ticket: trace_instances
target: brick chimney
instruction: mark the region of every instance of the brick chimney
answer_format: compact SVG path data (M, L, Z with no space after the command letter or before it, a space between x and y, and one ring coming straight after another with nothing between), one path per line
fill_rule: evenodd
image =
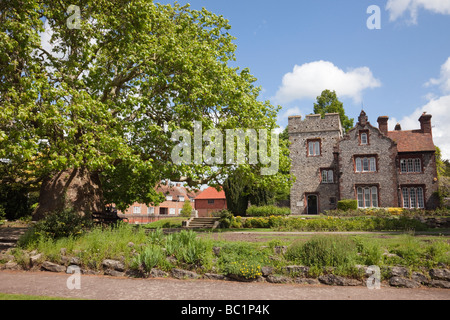
M421 125L421 131L424 133L428 133L432 134L432 128L431 121L432 115L426 114L426 112L425 111L419 119L419 121Z
M388 123L389 117L387 116L380 116L377 121L379 125L379 129L383 134L387 136L388 132Z

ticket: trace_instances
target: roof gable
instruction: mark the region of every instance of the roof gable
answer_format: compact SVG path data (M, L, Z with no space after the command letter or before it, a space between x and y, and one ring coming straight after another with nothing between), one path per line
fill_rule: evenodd
M224 190L218 191L214 188L212 187L208 187L208 188L199 194L195 199L195 200L210 199L226 199Z
M397 143L398 152L435 152L435 146L433 141L432 134L428 133L424 133L420 130L412 130L408 131L389 131L388 136Z

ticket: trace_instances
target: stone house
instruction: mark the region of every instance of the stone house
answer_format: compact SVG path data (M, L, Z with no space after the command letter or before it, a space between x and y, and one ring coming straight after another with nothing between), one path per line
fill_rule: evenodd
M326 114L322 119L320 115L308 115L304 120L299 116L289 117L290 152L292 163L291 173L295 175L297 179L291 190L291 214L317 214L324 211L336 209L338 201L344 199L356 199L360 208L383 207L395 207L432 209L438 207L438 200L436 194L438 187L435 154L435 148L432 137L431 115L424 114L419 118L420 130L403 131L398 123L394 131L388 131L388 117L382 116L378 118L378 127L372 126L368 120L366 113L362 111L355 126L344 135L338 114Z

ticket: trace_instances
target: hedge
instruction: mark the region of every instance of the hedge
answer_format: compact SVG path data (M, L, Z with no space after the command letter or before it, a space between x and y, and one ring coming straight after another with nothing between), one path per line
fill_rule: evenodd
M348 211L349 210L356 210L358 209L358 205L357 200L351 199L347 199L349 200L339 200L337 206L338 210Z
M291 214L290 208L284 207L279 207L271 205L266 205L268 206L252 206L247 209L246 214L247 216L252 217L260 217L279 216L287 216Z

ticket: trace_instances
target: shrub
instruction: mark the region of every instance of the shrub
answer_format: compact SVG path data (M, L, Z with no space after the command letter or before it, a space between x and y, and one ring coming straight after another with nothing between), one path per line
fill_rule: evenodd
M192 207L191 203L189 199L186 199L181 210L181 212L180 216L183 217L190 217L192 213Z
M19 241L19 246L25 246L31 242L36 241L41 237L54 240L66 237L75 237L81 235L86 230L90 229L93 225L92 219L89 213L83 216L82 216L71 209L65 209L65 210L51 214L49 216L35 224Z
M353 199L348 199L346 200L339 200L337 206L338 210L348 211L351 210L356 210L358 209L358 205L357 200Z
M248 208L246 212L247 216L252 217L260 217L279 216L287 216L291 214L290 208L284 207L279 207L271 205L266 205L268 206L252 206Z
M286 255L287 259L300 262L305 265L319 269L326 267L334 267L341 271L353 268L356 263L358 257L356 244L351 238L335 236L315 236L305 243L295 242L288 248Z
M151 269L156 267L162 264L165 260L165 255L161 247L154 245L152 245L145 248L143 252L137 255L134 259L131 264L132 268L138 269L141 267L147 272L151 271Z

